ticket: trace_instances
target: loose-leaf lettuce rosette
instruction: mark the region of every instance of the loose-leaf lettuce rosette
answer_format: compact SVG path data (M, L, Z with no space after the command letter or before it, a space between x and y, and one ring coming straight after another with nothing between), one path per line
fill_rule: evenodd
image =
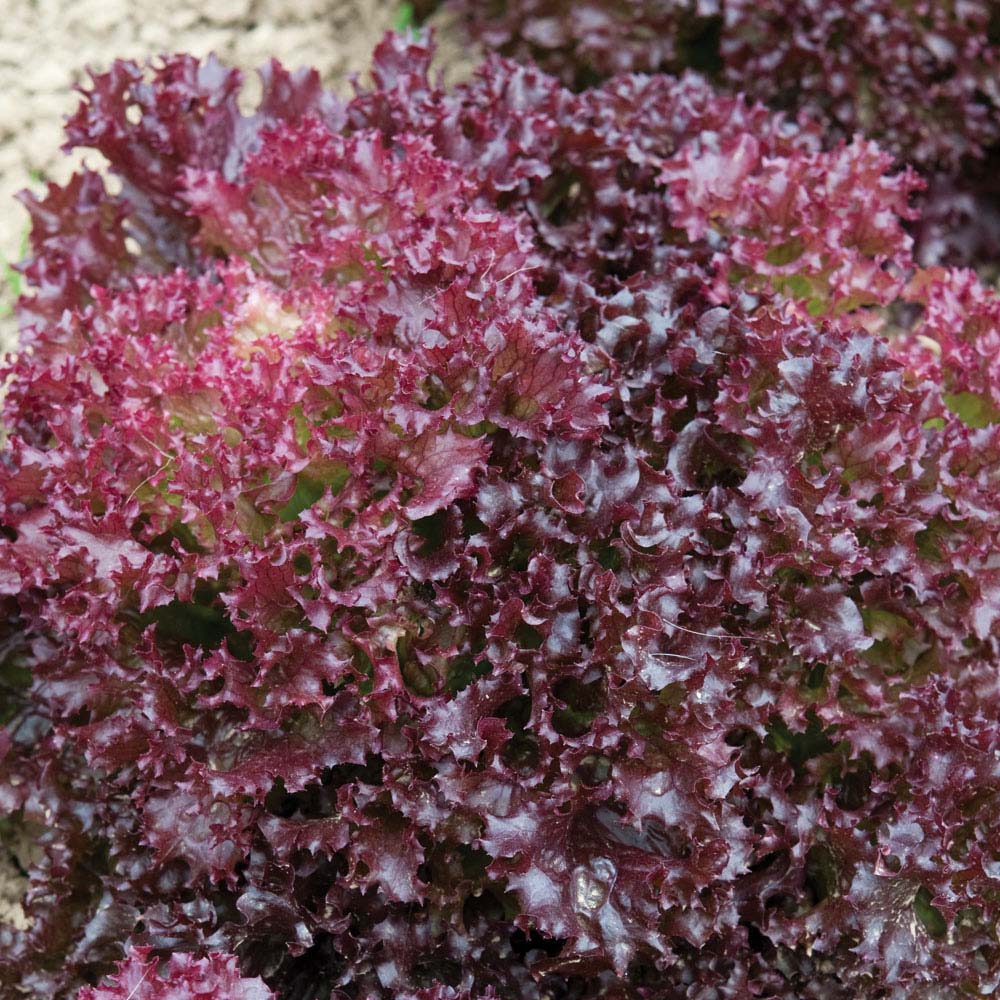
M471 40L506 56L533 61L574 89L583 90L618 74L696 71L707 75L716 86L819 123L828 142L864 134L891 155L922 170L930 183L921 203L917 250L923 264L959 264L987 269L994 278L1000 252L997 165L1000 160L1000 7L987 0L684 0L428 0L416 6L422 14L439 5L450 9Z
M541 70L494 58L450 91L433 79L427 44L390 36L376 52L372 83L344 104L320 88L316 74L265 67L257 111L240 112L238 72L182 56L95 73L67 127L69 145L101 151L117 184L89 171L26 201L33 224L18 358L10 363L0 484L3 730L0 740L0 835L33 839L23 930L0 925L0 980L14 997L98 1000L458 998L965 998L997 989L1000 855L1000 520L996 294L971 271L915 267L911 234L920 179L870 140L832 141L813 123L786 118L692 77L621 75L577 94Z

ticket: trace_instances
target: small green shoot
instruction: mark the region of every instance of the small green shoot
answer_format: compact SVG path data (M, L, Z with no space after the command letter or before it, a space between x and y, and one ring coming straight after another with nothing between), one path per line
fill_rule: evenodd
M403 2L399 7L394 23L394 29L398 32L404 32L414 27L415 15L413 4L409 2Z

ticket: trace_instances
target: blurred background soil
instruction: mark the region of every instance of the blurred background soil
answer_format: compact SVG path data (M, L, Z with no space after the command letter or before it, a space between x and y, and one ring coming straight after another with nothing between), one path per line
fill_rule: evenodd
M18 282L4 264L22 258L29 217L13 194L27 186L41 191L46 180L65 182L81 160L100 170L100 155L93 153L68 155L60 152L63 119L77 106L72 86L84 80L84 68L104 69L117 57L144 58L168 52L188 52L201 57L212 51L228 63L250 70L274 56L290 67L315 66L334 89L348 95L350 73L367 74L371 52L384 33L406 19L399 0L57 0L0 0L0 354L15 347L16 327L10 312ZM26 887L24 850L0 844L0 922L24 925L20 902ZM459 40L447 18L433 24L439 45L437 60L447 79L459 79L474 65L475 55Z

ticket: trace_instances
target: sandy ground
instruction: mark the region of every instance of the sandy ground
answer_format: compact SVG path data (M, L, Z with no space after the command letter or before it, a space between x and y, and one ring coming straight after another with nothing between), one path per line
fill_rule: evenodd
M143 58L165 52L184 51L201 56L213 51L228 62L250 70L273 56L290 66L314 65L337 91L348 92L348 74L367 72L371 50L399 16L400 0L62 0L0 0L0 263L21 257L28 216L12 195L24 188L39 184L41 178L64 182L82 157L60 154L63 118L77 106L71 86L83 79L83 67L105 68L115 57ZM0 921L24 925L20 902L27 884L13 855L0 844ZM467 72L476 56L461 45L445 20L436 24L439 46L438 63L451 80ZM9 276L0 275L0 354L15 344L15 326L11 316L12 288ZM101 167L93 153L85 157L90 167Z
M11 924L17 928L24 929L27 925L20 901L27 883L10 858L5 854L0 854L0 922Z

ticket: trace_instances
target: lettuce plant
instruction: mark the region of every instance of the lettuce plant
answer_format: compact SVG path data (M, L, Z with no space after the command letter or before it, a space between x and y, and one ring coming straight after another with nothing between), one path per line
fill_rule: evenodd
M822 123L826 136L849 140L859 133L878 141L886 152L925 171L931 182L918 232L920 259L925 263L992 264L1000 253L997 237L996 178L1000 141L1000 92L996 70L1000 61L1000 16L995 5L983 0L948 0L939 3L884 0L507 0L500 2L448 0L470 32L487 47L519 59L532 59L578 89L620 73L696 70L711 75L718 85Z
M200 959L186 953L178 953L171 956L165 970L147 948L136 948L103 986L95 988L86 986L78 993L79 1000L185 1000L192 997L223 997L227 1000L273 1000L274 994L258 979L245 979L240 976L235 956L214 953Z
M614 3L604 0L509 0L503 3L450 1L488 47L521 59L533 60L578 88L618 73L700 70L769 103L796 110L806 109L844 137L859 131L876 136L889 149L928 168L942 163L954 165L969 154L977 155L1000 140L1000 98L995 77L1000 26L994 6L984 0L897 3L887 0L852 2L806 0L636 0Z
M26 201L34 225L20 308L24 346L9 370L0 501L2 827L34 837L24 931L0 926L0 978L16 996L111 1000L573 997L942 998L989 995L1000 986L1000 691L996 668L1000 635L1000 399L994 375L1000 303L972 271L915 267L910 229L920 180L871 141L844 142L690 77L621 75L576 94L542 70L494 58L451 92L432 81L426 44L390 36L376 52L372 86L343 104L321 89L316 74L265 67L258 109L240 113L238 72L182 56L94 75L67 127L68 143L101 151L116 182L89 171Z

